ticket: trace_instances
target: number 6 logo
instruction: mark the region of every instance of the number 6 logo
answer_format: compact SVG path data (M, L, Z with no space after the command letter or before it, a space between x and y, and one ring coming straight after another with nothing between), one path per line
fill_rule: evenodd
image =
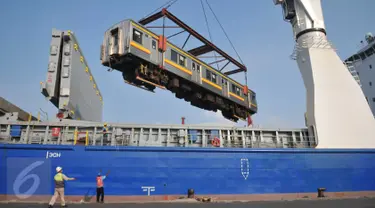
M25 199L29 197L33 194L34 194L40 184L40 179L38 175L34 174L27 175L29 172L36 168L44 163L44 161L36 161L27 167L18 174L14 182L13 186L13 190L15 194L18 198ZM21 194L19 188L20 190L21 185L27 181L29 179L33 179L33 183L32 185L25 193Z

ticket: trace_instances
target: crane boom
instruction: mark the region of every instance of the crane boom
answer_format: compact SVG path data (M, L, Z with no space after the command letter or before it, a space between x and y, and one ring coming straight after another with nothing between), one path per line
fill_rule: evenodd
M307 115L306 122L310 134L313 134L318 142L317 148L375 148L375 121L370 108L360 87L347 69L326 37L326 32L321 4L321 0L274 0L274 5L281 5L283 10L283 18L292 25L294 36L296 42L295 51L295 58L303 78L306 91Z

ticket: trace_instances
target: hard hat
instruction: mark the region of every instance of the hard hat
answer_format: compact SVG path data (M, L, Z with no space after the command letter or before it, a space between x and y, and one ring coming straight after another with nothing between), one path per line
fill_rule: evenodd
M56 168L56 172L60 172L62 169L63 168L59 166L57 167Z

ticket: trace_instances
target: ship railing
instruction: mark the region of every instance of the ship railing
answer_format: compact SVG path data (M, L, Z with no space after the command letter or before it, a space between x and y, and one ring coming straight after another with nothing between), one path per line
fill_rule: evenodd
M101 126L77 125L54 125L50 123L45 124L34 122L31 124L18 123L12 124L0 124L0 140L6 143L37 144L79 145L94 146L157 146L194 147L215 147L211 140L216 139L220 141L218 145L220 147L235 148L263 148L261 147L286 148L313 147L316 145L315 138L309 135L307 129L294 129L286 130L274 129L246 128L224 127L215 129L206 127L170 126L159 126L155 125L143 126L108 126L104 132ZM13 126L18 126L12 130Z
M156 135L136 132L131 135L124 135L126 134L117 135L109 130L106 134L98 133L94 137L93 133L86 130L81 138L77 131L70 132L66 131L56 138L52 137L48 137L46 142L44 134L35 132L31 133L29 137L15 138L8 136L2 139L3 143L36 144L50 144L69 145L104 146L153 146L176 147L211 147L215 148L219 147L228 148L312 148L316 146L316 143L314 137L308 136L280 136L258 135L253 136L249 135L242 136L234 135L220 135L222 136L208 134L202 135L195 135L187 134L184 136L180 136L177 134L162 135L164 134ZM213 139L217 139L221 142L216 146L212 142Z
M355 66L355 65L356 64L351 61L347 61L343 63L345 64L345 65L351 74L352 76L359 85L360 86L362 86L358 73Z

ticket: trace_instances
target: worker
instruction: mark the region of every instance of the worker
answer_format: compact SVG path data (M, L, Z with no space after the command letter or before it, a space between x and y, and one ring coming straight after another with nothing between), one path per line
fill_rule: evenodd
M56 171L57 173L54 177L55 184L54 193L49 203L49 208L52 208L59 194L61 201L61 206L63 207L67 207L65 204L64 193L64 189L65 185L64 181L75 180L75 178L70 178L63 174L62 171L62 167L56 167Z
M107 135L108 128L108 124L106 123L104 123L102 130L103 136L103 140L108 140L108 133Z
M99 203L99 197L101 198L100 202L103 203L104 201L104 182L103 182L106 178L108 175L110 171L108 171L106 175L102 176L101 175L101 169L98 174L96 179L97 183L97 203Z

